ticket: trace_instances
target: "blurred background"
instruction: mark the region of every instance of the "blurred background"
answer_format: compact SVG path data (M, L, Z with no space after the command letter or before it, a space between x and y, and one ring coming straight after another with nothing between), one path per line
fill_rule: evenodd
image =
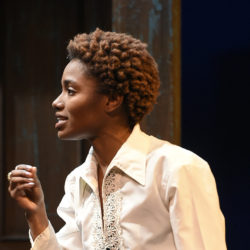
M66 175L83 161L89 146L86 142L67 142L58 140L54 128L55 118L50 104L60 92L60 81L62 72L67 62L66 47L69 40L78 33L94 31L96 27L106 30L129 33L147 43L150 51L158 63L162 84L158 103L153 111L142 123L143 129L156 136L173 142L193 151L208 161L216 179L221 207L226 219L226 237L228 249L239 250L250 249L249 185L250 181L249 123L250 63L250 0L222 0L218 1L178 0L103 0L29 0L17 1L1 0L0 5L0 180L0 250L29 249L27 227L23 213L8 196L6 174L18 164L25 163L37 166L45 194L49 218L57 230L64 224L56 215L56 208L63 194L63 186Z
M250 18L250 1L244 0L234 1L228 0L212 1L182 0L182 37L181 41L182 51L182 79L181 83L182 89L182 146L186 147L199 154L209 162L216 180L222 209L226 219L226 230L228 249L239 250L250 249L250 218L249 214L250 208L250 149L249 145L250 139L250 124L249 120L250 108Z

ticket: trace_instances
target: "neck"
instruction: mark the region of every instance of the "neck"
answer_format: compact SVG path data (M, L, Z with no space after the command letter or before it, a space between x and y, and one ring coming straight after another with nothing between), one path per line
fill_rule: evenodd
M106 169L114 157L115 155L122 145L127 139L131 133L132 131L129 127L125 126L126 127L120 126L113 126L103 131L102 135L94 139L91 143L94 149L95 155L99 165L101 168Z

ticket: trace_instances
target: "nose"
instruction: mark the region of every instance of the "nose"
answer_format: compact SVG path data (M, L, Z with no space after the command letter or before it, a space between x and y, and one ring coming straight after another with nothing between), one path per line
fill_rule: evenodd
M64 108L64 104L62 100L61 95L59 95L52 103L52 107L57 110L60 110Z

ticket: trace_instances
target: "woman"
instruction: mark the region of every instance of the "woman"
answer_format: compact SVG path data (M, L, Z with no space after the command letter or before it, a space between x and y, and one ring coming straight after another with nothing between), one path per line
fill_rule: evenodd
M170 249L200 249L226 249L225 240L224 218L220 210L215 181L207 163L192 152L145 134L140 129L138 124L146 114L150 112L156 100L160 83L157 65L146 49L146 45L129 35L103 31L96 29L94 33L77 35L67 46L70 61L64 70L62 78L62 91L52 105L56 112L58 137L67 140L88 139L92 146L84 163L69 174L65 183L65 194L58 208L58 214L65 221L65 225L56 235L47 217L42 188L36 173L36 168L26 165L19 165L9 173L10 184L9 189L10 194L25 211L30 230L32 249L46 250L69 249Z

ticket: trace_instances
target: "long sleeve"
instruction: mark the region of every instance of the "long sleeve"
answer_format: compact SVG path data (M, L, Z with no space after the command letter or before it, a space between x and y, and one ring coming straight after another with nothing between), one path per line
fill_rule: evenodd
M38 235L34 241L33 240L31 235L29 231L29 236L31 244L31 250L53 250L51 249L57 250L61 250L62 248L60 247L56 238L56 235L52 226L50 222L47 228L39 235Z
M72 182L69 180L70 176L67 177L65 184L65 194L57 210L59 215L65 222L65 224L57 234L55 232L50 222L49 225L40 235L38 235L34 241L33 241L30 235L31 246L32 245L31 250L67 250L71 249L78 250L82 249L81 235L75 221L74 197L72 191Z
M227 249L225 241L225 223L223 214L221 213L215 181L210 169L207 163L198 157L193 159L192 163L176 168L173 172L169 180L168 189L168 197L170 201L169 206L170 218L176 246L177 250L223 250Z

